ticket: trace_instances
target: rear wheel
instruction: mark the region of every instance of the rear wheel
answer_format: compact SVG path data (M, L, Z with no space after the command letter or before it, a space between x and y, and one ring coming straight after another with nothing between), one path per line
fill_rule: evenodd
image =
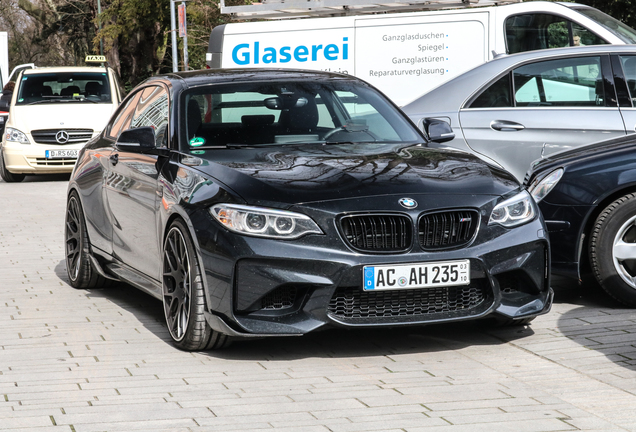
M177 219L171 224L164 242L163 253L163 300L166 322L171 338L177 347L184 350L193 351L222 348L227 345L229 341L226 335L221 334L211 329L205 319L205 296L201 272L192 240L183 221Z
M4 160L4 156L2 151L0 151L0 176L4 181L8 183L13 182L20 182L24 180L25 176L24 174L13 174L9 172L6 168Z
M603 210L596 220L590 236L589 256L592 269L597 280L603 289L611 296L622 303L632 307L636 306L636 194L628 194L615 201Z
M66 265L67 273L71 286L75 288L91 288L102 287L108 284L110 281L102 276L93 269L90 259L90 248L82 206L77 194L74 190L69 196L67 203L65 226L65 235Z

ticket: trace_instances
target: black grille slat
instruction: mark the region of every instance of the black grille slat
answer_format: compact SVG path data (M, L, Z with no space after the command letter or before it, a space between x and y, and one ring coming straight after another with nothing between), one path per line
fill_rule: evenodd
M450 211L427 214L420 217L419 224L419 242L423 249L441 249L461 246L471 241L478 227L479 213L471 210L463 210L459 211Z
M328 308L329 315L342 320L367 320L402 317L406 318L420 317L424 318L442 314L450 314L456 316L468 316L487 302L492 297L488 294L487 285L484 281L478 280L466 286L437 287L433 288L402 290L368 291L352 287L338 288L330 301Z
M410 221L407 217L400 215L358 215L342 218L340 222L341 229L347 242L356 249L373 252L392 252L408 250L411 246L412 238L412 230Z

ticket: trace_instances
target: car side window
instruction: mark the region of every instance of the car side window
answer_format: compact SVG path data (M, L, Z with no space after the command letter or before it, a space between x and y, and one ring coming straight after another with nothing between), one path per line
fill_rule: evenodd
M166 147L168 136L168 93L162 86L152 86L146 88L142 91L135 110L130 124L130 128L147 127L152 127L155 132L156 147Z
M561 16L542 13L534 13L512 16L507 18L505 23L507 51L509 54L542 49L584 45L596 45L609 43L587 29Z
M141 92L138 92L125 103L125 105L121 106L117 115L114 120L111 124L107 133L110 138L117 139L121 131L128 129Z
M620 58L626 83L630 93L630 96L633 102L636 102L636 56L620 56Z
M511 89L510 78L510 74L508 73L491 85L485 90L470 104L469 108L484 108L507 107L512 107Z
M601 70L601 60L599 56L563 59L532 63L513 70L513 81L515 92L515 106L606 106L606 101Z

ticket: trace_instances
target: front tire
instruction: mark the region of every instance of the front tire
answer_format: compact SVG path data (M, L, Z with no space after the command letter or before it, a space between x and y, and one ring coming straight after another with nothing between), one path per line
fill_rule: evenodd
M109 281L94 270L90 260L90 246L82 206L77 192L73 191L69 196L67 203L65 226L65 248L66 252L65 257L67 273L69 280L71 286L78 289L104 287Z
M589 256L592 269L599 284L611 297L628 306L636 307L636 194L632 193L624 196L615 201L603 210L596 220L590 236Z
M8 171L5 164L4 160L4 156L2 151L0 151L0 176L6 183L20 182L24 180L25 176L24 174L13 174Z
M171 224L165 239L163 250L163 300L166 323L171 337L174 343L178 348L189 351L196 351L221 348L227 345L229 341L226 335L218 333L210 328L204 316L205 306L205 296L202 275L198 262L192 240L183 221L178 219Z

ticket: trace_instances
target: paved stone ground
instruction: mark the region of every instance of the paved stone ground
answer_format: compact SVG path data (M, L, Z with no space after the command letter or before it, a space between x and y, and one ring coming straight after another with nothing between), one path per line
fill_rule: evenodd
M636 311L622 308L595 289L581 289L569 282L559 282L553 312L537 319L529 328L497 329L472 323L386 331L328 331L299 338L271 339L237 343L221 352L185 353L170 346L159 301L126 286L91 291L75 290L66 283L62 238L67 177L50 177L30 179L21 184L0 184L0 431L236 431L343 432L366 431L449 432L472 431L636 431Z

